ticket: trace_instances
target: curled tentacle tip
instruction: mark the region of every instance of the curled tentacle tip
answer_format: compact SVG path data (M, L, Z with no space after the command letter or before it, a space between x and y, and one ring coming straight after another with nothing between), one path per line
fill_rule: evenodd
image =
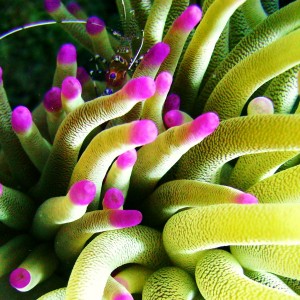
M136 161L137 157L137 153L135 149L131 149L131 150L125 152L118 157L116 161L117 166L121 169L125 169L134 165Z
M21 133L19 134L26 133L31 127L33 122L32 119L32 115L30 111L27 107L23 106L17 106L13 111L11 117L11 122L13 130L17 133Z
M156 87L155 84L154 80L150 77L143 76L143 77L136 78L131 80L123 87L122 91L124 90L128 96L134 100L144 100L152 96L155 92Z
M164 123L167 128L169 128L183 124L184 118L182 114L179 110L169 110L164 116Z
M273 103L269 98L265 97L261 96L263 97L257 97L251 100L248 105L247 109L247 113L248 115L267 114L273 114L274 112L274 107Z
M62 45L58 52L57 58L57 62L60 64L72 64L76 62L77 58L77 54L76 49L74 45L70 43L68 43L63 45Z
M61 4L60 0L45 0L44 2L44 6L45 10L49 13L56 11L60 6Z
M184 12L175 20L173 28L178 29L176 30L190 31L196 26L201 19L202 17L202 12L199 6L195 5L190 5L190 6L186 8Z
M103 200L103 207L104 207L108 209L117 209L121 207L124 203L124 196L122 192L122 191L117 188L111 187L113 188L108 189L105 194Z
M163 62L170 52L170 47L168 44L161 42L159 42L152 46L149 50L145 55L144 60L143 58L143 63L148 65L159 65Z
M77 70L76 78L78 79L81 84L82 85L91 79L90 78L90 77L88 73L84 67L78 67Z
M142 145L150 143L155 140L158 134L158 130L155 124L152 120L140 120L138 121L134 121L134 125L131 131L130 135L130 139L131 143L138 145Z
M115 295L113 298L113 300L133 300L134 298L129 294L117 294L119 295Z
M16 289L21 289L25 288L29 284L31 280L31 276L29 271L24 268L18 268L14 270L10 273L9 280L11 286Z
M101 33L105 28L105 24L103 20L98 17L94 16L88 18L86 25L86 29L89 35L95 35Z
M210 134L215 131L219 124L220 123L218 115L212 112L208 112L208 113L203 114L198 117L193 121L191 122L190 133L195 137L200 138L204 138Z
M166 99L164 104L163 111L165 113L171 110L179 110L180 106L180 99L179 95L172 93L173 94L169 94Z
M95 197L96 193L96 186L92 181L86 180L81 180L72 185L69 192L69 196L71 201L76 205L87 205L91 203Z
M82 91L82 88L80 83L78 79L74 77L70 76L68 76L63 80L61 90L62 95L68 100L72 100L77 98L77 97L81 95Z
M110 222L110 224L116 228L123 228L135 226L139 224L142 220L142 214L140 211L136 210L111 210L109 218Z
M173 78L172 74L166 71L162 71L157 77L155 81L156 87L156 91L161 94L167 93L169 90L172 83Z
M60 112L62 108L61 93L61 89L58 87L52 87L45 95L43 100L43 104L45 108L48 112Z
M256 204L258 203L258 199L253 195L248 193L243 193L239 195L238 195L235 200L236 203L241 204Z
M67 7L68 11L72 14L76 14L77 12L81 10L81 9L78 3L74 1L73 1L69 3L68 2Z

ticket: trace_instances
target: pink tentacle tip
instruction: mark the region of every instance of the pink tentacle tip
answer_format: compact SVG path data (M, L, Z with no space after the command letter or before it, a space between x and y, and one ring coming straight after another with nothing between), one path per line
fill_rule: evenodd
M131 129L130 136L130 142L136 145L144 145L150 143L155 140L158 134L158 130L155 124L152 120L141 120L139 121L134 121Z
M132 99L132 100L139 101L145 100L150 97L155 93L156 86L154 80L150 77L141 77L130 80L126 85L125 85L121 91L126 93L128 97Z
M78 79L81 84L82 85L83 85L91 79L88 73L84 67L78 67L77 70L76 78Z
M161 65L161 64L169 54L170 52L170 47L168 44L161 42L159 42L151 47L147 53L145 55L143 60L143 64L148 65L157 66Z
M86 25L86 29L88 34L92 35L96 35L102 32L105 28L105 24L103 20L95 16L91 16L93 17L88 18Z
M173 78L172 74L166 71L162 71L157 77L155 81L156 87L156 92L158 92L160 94L166 94L169 90L172 83Z
M31 280L31 276L29 271L23 268L18 268L16 269L10 273L9 280L11 286L16 289L21 289L25 288L29 284Z
M57 63L62 64L72 64L76 63L77 58L77 54L75 46L72 44L69 43L62 45L61 48L60 47L57 57Z
M43 104L46 110L51 113L52 112L60 112L62 109L61 93L61 89L58 87L52 87L45 95L43 100Z
M198 23L201 20L202 16L202 12L199 6L195 5L190 5L174 22L174 23L172 27L176 30L182 30L188 32L192 30Z
M241 193L243 194L239 194L235 199L235 202L239 204L258 204L258 200L254 195L247 193Z
M77 2L73 1L69 3L68 2L67 7L68 11L72 14L76 14L77 12L81 10L81 8Z
M2 84L3 80L3 70L0 66L0 84Z
M118 294L112 297L114 298L111 299L116 300L132 300L134 299L131 294L130 295L128 291L128 294L122 293L123 294Z
M68 195L73 204L77 205L81 205L83 206L87 205L92 202L95 197L96 193L96 186L92 181L86 180L82 180L77 182L70 188Z
M220 123L218 115L212 112L208 112L208 113L203 114L198 117L193 121L191 122L190 131L191 135L195 137L196 138L204 138L214 132Z
M113 187L109 189L108 189L105 194L103 200L103 207L105 207L107 209L119 209L124 203L124 196L121 190Z
M2 196L3 192L3 186L0 182L0 198Z
M123 169L129 168L133 166L135 163L137 159L137 151L134 149L130 149L132 150L127 151L122 154L117 158L116 163L118 167L118 168Z
M165 101L163 109L163 114L164 114L171 110L179 110L180 106L180 97L176 94L173 93L168 95Z
M29 131L31 128L33 123L32 119L32 115L28 108L27 108L24 106L17 106L13 111L12 113L11 120L12 127L15 132L19 134L25 133Z
M68 76L63 80L62 85L61 92L64 97L68 100L72 100L76 98L81 95L82 91L82 88L80 83L78 79L74 77L70 76Z
M142 214L140 211L134 210L111 210L109 217L110 224L116 228L123 228L135 226L139 224L142 220Z
M170 128L176 126L182 125L184 122L184 118L180 111L178 110L169 110L164 116L164 123L167 128Z
M44 2L44 6L45 10L49 13L55 12L60 6L61 4L60 0L45 0Z

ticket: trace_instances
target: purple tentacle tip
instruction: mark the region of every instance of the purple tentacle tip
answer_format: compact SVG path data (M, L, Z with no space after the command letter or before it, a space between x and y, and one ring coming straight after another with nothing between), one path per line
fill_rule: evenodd
M3 70L0 66L0 85L3 81Z
M57 62L60 64L72 64L76 63L77 58L77 54L75 46L72 44L69 43L67 44L62 45L58 53L57 58Z
M235 202L239 204L258 204L258 200L254 195L247 193L243 193L241 194L240 194L236 197Z
M88 18L86 25L86 29L89 35L95 35L101 33L105 28L105 24L103 20L95 16L91 16L93 17Z
M60 0L45 0L44 2L44 6L45 10L49 13L56 11L60 6L61 4Z
M117 209L121 207L124 203L124 196L121 190L113 187L109 189L108 189L105 194L103 200L103 207L107 208L108 209Z
M164 114L171 110L179 110L180 106L180 97L176 94L173 93L168 95L165 101L163 109L163 114Z
M70 189L68 194L71 201L76 205L83 205L83 206L87 205L92 202L95 197L96 193L96 185L92 182L88 180L82 180L77 182L70 188Z
M196 5L190 5L175 21L173 27L177 30L181 30L189 32L190 31L196 26L201 19L202 15L202 12L200 8Z
M77 12L81 10L81 9L79 5L79 4L74 1L73 1L69 3L68 2L67 7L68 11L72 14L76 14Z
M164 124L165 124L167 128L169 128L183 124L184 118L180 111L178 110L169 110L164 116Z
M173 77L173 75L166 71L162 71L157 77L155 81L156 87L156 92L161 93L159 94L164 94L168 92L172 83Z
M11 118L11 122L13 130L17 133L26 133L31 127L33 122L32 121L32 115L29 109L24 106L18 106L13 110Z
M143 64L147 65L151 65L158 66L163 62L170 52L170 47L168 44L161 42L159 42L151 47L147 53L146 53L144 58L143 60Z
M113 297L113 300L132 300L134 299L131 294L127 293L129 294L125 294L121 293L123 294L118 294Z
M79 80L74 77L70 76L68 76L63 80L62 85L61 92L64 97L69 100L72 100L76 98L81 95L82 91L82 88L80 83Z
M60 112L62 108L61 95L61 89L58 87L52 87L45 95L43 100L43 104L45 108L48 112Z
M2 196L3 192L3 186L0 182L0 198Z
M191 123L190 131L193 136L197 138L204 138L210 134L215 131L219 124L219 119L218 115L212 112L208 112L208 113L203 114L198 117L193 121Z
M23 268L18 268L11 272L11 273L9 277L9 281L11 286L16 289L22 289L26 287L30 283L31 277L30 272L27 270Z
M130 133L130 139L131 143L138 145L142 145L150 143L155 140L158 134L158 132L157 128L155 124L152 120L142 120L138 121L133 121L134 124Z
M82 85L83 85L90 80L90 77L88 73L84 67L79 67L77 68L77 72L76 76L79 81L81 84Z
M126 91L125 92L128 96L134 100L138 100L141 101L146 99L150 97L155 93L156 87L154 80L150 77L140 77L131 80L123 87L122 91Z
M112 210L109 217L110 223L113 226L117 228L123 228L135 226L139 224L142 220L142 215L140 211L134 210Z
M132 150L127 151L119 156L116 161L117 166L121 169L125 169L131 167L135 164L137 157L137 151L134 149L130 149Z

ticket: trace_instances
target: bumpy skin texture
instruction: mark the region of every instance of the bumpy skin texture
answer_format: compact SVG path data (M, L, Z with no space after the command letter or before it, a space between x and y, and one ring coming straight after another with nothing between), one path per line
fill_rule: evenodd
M67 289L66 299L98 299L102 296L106 281L111 271L121 265L128 263L139 263L153 268L157 268L166 264L168 260L162 244L161 234L153 229L141 226L104 233L95 239L84 249L76 262L72 271ZM100 244L104 246L101 252L96 251ZM140 239L133 239L136 235ZM114 242L118 240L117 244Z
M173 267L166 267L160 269L152 274L148 279L144 287L142 295L143 299L148 300L162 299L183 300L192 300L199 293L195 282L190 274L179 268Z
M193 272L202 250L210 249L228 245L251 245L267 244L272 245L288 243L291 245L295 245L299 243L299 235L298 226L300 222L299 217L300 204L277 204L247 205L226 204L222 205L214 205L197 208L193 208L179 213L171 217L167 222L163 231L163 235L164 245L169 256L175 264ZM188 234L189 238L185 239Z
M229 253L222 250L210 250L203 252L198 261L195 274L198 287L202 295L207 299L252 299L299 299L299 295L291 295L275 289L270 288L251 280L244 275L242 268L234 257ZM239 286L243 286L243 289L240 289Z

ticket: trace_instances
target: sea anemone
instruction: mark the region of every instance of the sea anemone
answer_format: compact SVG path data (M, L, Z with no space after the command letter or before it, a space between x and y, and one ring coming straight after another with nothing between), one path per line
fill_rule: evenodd
M300 294L300 234L299 173L300 129L299 103L300 35L299 0L280 8L278 1L232 0L206 0L199 6L188 1L164 0L151 1L117 0L123 29L121 34L110 33L102 19L95 16L88 18L79 5L73 2L66 7L58 0L45 0L45 9L77 42L63 44L58 52L52 87L46 91L42 102L32 111L22 105L11 109L4 85L7 74L0 68L0 225L1 234L0 259L0 294L3 299L145 299L298 299ZM85 47L94 57L97 67L89 74L85 68L77 66L77 47ZM103 81L96 77L102 73Z

